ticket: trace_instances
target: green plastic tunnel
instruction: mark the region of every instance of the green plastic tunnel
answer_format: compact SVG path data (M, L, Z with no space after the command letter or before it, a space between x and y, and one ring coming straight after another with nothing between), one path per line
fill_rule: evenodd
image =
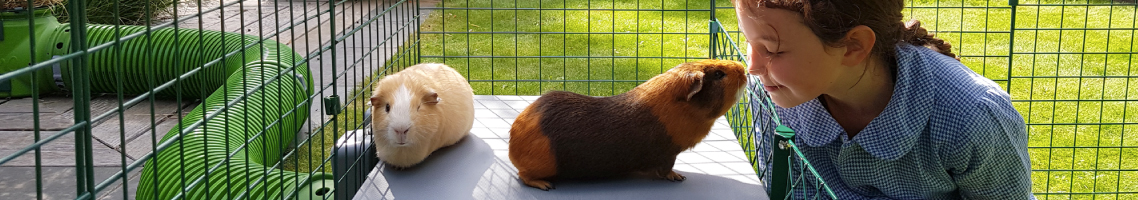
M116 81L122 76L124 94L139 94L151 91L149 87L172 80L231 52L240 52L178 81L177 86L158 92L159 96L193 99L205 97L201 104L184 117L157 145L181 137L145 163L136 194L138 199L169 199L180 195L188 199L279 199L293 197L301 199L324 198L334 186L332 175L324 173L300 173L276 169L284 152L309 115L309 105L306 101L314 90L308 67L303 64L292 66L302 57L278 42L253 36L215 31L178 29L156 29L149 35L122 43L120 48L108 48L89 55L92 93L118 93ZM69 26L57 22L52 16L37 12L36 31L37 60L41 61L53 55L64 55L69 47ZM87 29L87 43L93 46L115 41L115 26L89 25ZM145 26L118 26L118 36L145 31ZM37 84L23 83L27 85L50 85L50 73L38 73ZM217 116L190 130L182 130L202 121L203 114L216 112ZM18 33L8 26L22 23L27 34L27 21L14 23L5 20L5 32ZM11 93L0 93L0 96L20 96L13 91L23 85L10 83ZM70 86L70 71L64 67L62 73L66 88ZM0 66L0 72L7 72L18 66ZM26 75L13 79L12 83L30 80ZM22 49L0 50L10 54ZM51 90L40 88L22 88L25 92L34 89ZM221 164L218 168L207 174L207 170Z

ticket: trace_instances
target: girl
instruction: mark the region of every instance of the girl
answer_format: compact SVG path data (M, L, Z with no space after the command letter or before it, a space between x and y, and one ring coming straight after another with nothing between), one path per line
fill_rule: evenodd
M903 25L901 12L904 6L903 0L734 0L740 28L749 43L749 73L758 77L774 103L784 124L796 131L795 141L823 179L840 199L1031 199L1030 162L1026 147L1027 137L1024 121L1010 103L1010 96L994 82L972 71L958 61L947 43L930 35L915 20ZM795 198L811 197L816 188L796 191ZM801 187L815 187L811 183Z

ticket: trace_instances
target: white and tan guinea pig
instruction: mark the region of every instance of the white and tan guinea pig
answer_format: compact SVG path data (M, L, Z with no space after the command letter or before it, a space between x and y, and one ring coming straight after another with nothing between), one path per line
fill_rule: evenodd
M454 144L468 134L472 127L474 118L473 99L473 92L471 87L463 76L447 65L436 63L424 63L409 67L400 72L386 76L375 85L370 100L372 112L372 127L377 156L381 161L397 168L411 167L421 162L437 149Z

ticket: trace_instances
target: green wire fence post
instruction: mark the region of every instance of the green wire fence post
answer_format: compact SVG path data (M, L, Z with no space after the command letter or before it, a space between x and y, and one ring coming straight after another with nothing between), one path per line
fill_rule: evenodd
M770 194L771 199L786 199L790 197L788 192L791 188L793 179L787 176L791 175L789 171L790 152L789 142L793 140L795 133L792 129L783 125L778 125L775 130L777 136L772 142L771 146L773 151L772 160L773 161L771 177Z
M334 94L334 95L324 98L324 103L325 115L329 115L334 116L340 113L341 111L341 107L340 103L339 96Z
M709 17L710 15L709 24L709 46L708 44L709 50L709 58L715 59L717 54L716 53L717 44L716 46L717 39L717 35L719 32L718 28L719 26L717 25L718 21L716 17L716 1L712 0L710 3L710 8Z
M75 73L71 78L74 84L72 88L74 103L74 124L80 127L74 131L75 140L77 181L76 186L76 196L83 197L83 196L94 197L94 182L91 139L90 110L90 71L87 63L88 59L86 37L86 3L82 0L71 0L68 7L71 20L71 52L82 52L79 56L73 59L70 66Z
M1014 61L1015 37L1014 32L1015 34L1016 11L1016 7L1018 4L1018 0L1009 0L1009 6L1011 7L1010 14L1010 23L1008 31L1009 33L1008 58L1008 65L1010 69L1013 65ZM1008 69L1007 72L1008 81L1007 82L1006 92L1012 94L1012 85L1013 70Z

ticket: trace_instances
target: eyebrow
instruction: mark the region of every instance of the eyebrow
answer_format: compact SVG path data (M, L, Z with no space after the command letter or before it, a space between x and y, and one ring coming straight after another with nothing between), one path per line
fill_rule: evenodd
M777 42L779 41L777 35L776 35L762 34L764 35L760 35L760 40L772 42Z
M773 34L760 34L760 40L763 40L771 42L780 42L778 35L778 30L774 27L769 24L763 24L766 25L775 33Z

